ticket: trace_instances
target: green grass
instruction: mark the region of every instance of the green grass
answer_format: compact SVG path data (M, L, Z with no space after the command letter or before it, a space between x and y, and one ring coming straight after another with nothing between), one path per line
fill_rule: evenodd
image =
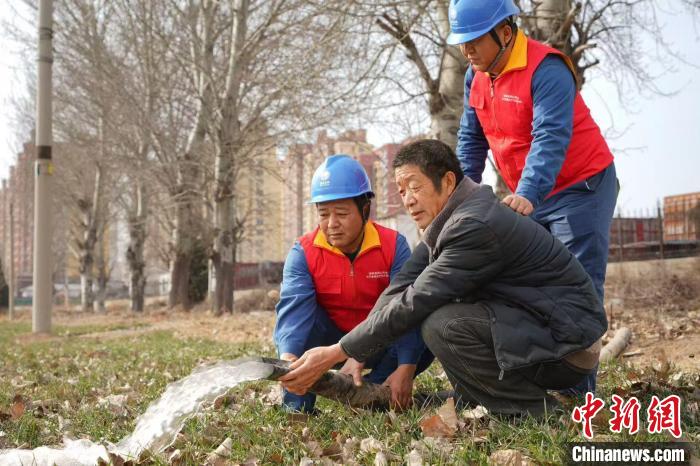
M4 322L0 327L0 412L8 413L14 396L19 393L30 403L21 418L0 420L0 448L33 448L43 445L61 445L63 435L115 442L131 432L137 416L162 393L167 383L185 376L199 363L256 354L269 355L269 344L233 346L201 339L181 340L166 332L152 332L111 339L79 338L82 334L128 328L123 325L55 328L58 338L42 341L15 343L17 337L30 331L28 324ZM362 440L374 436L399 463L423 438L420 420L434 411L414 409L394 417L384 413L352 410L329 400L319 400L320 415L307 419L291 416L271 405L266 396L274 385L268 382L256 382L231 392L227 404L188 421L173 448L181 451L181 464L203 464L208 454L228 436L234 440L230 459L235 463L255 458L262 464L298 464L301 458L312 455L312 439L321 448L331 447L337 438ZM565 442L582 440L580 427L569 422L570 410L552 414L545 420L523 419L517 421L492 417L473 430L488 439L475 444L469 432L461 432L451 441L452 451L446 455L442 448L426 449L423 460L432 464L485 464L493 451L510 448L518 449L539 464L561 464ZM642 374L616 364L605 367L601 375L599 396L606 401L606 412L613 392L637 389L629 383L638 379L652 381L651 390L635 392L642 402L642 426L646 427L645 410L652 393L665 397L671 390L651 374ZM437 364L417 380L417 390L430 391L449 388ZM98 398L117 393L129 394L127 416L121 416L98 404ZM698 413L689 410L684 396L683 413L683 431L687 438L699 439ZM374 453L363 453L357 448L354 455L359 464L373 464ZM636 441L668 440L667 436L641 433L630 439ZM164 457L152 456L146 464L166 464ZM625 435L614 435L613 440L629 440ZM598 428L598 433L610 435L608 429ZM675 384L698 383L682 379Z

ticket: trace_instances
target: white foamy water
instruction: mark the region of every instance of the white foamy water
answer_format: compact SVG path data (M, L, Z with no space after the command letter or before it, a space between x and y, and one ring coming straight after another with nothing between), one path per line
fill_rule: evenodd
M146 451L157 453L171 445L187 420L229 390L243 382L264 379L273 374L273 366L260 360L243 360L226 361L195 369L192 374L178 381L169 384L161 397L150 404L146 411L137 420L134 431L115 445L104 446L87 440L65 441L64 449L53 449L46 447L40 447L33 450L0 450L0 466L83 466L96 465L101 458L109 463L109 452L125 459L138 459L141 454Z
M66 439L64 449L56 449L45 447L39 447L33 450L0 450L0 465L5 466L55 466L91 466L97 464L98 460L101 459L109 463L109 457L107 449L102 445L96 444L88 440L82 439L73 441Z

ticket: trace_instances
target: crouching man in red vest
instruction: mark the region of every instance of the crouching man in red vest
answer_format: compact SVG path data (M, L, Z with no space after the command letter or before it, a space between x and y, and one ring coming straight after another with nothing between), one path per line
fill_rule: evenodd
M280 358L292 362L311 348L335 344L347 333L365 320L380 295L411 254L405 238L396 231L381 226L369 220L371 199L374 196L366 172L356 160L346 155L332 155L313 173L310 202L316 204L319 224L315 230L304 235L293 246L285 262L274 337ZM363 364L350 358L340 371L353 375L356 383L361 383L363 368L373 369L364 379L374 383L382 383L391 387L393 405L401 407L409 405L412 399L413 378L432 363L433 356L425 347L418 329L406 334L394 344ZM283 406L292 411L314 412L315 394L297 395L284 391Z

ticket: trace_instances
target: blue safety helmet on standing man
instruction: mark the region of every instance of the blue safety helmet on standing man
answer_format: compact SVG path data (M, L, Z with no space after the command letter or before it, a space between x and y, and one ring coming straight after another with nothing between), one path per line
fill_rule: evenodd
M348 155L344 154L330 155L316 170L311 181L311 198L310 203L319 203L343 199L354 198L364 195L368 200L374 196L369 179L366 172L360 163Z
M520 10L512 0L450 0L449 11L449 18L451 31L447 39L448 45L457 45L474 40L490 32L504 20L519 14Z

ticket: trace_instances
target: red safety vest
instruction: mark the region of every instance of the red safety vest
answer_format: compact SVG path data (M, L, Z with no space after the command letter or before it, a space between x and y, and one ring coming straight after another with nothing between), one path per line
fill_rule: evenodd
M550 54L561 56L573 72L573 68L569 59L559 51L536 41L527 38L519 31L506 69L494 79L484 72L476 72L471 87L469 105L474 108L494 156L496 165L507 186L514 192L520 180L532 140L533 102L531 92L532 79L536 69L545 57ZM573 129L571 140L563 165L558 175L551 195L600 172L612 163L613 156L581 95L577 90L574 104Z
M348 332L365 320L380 295L390 282L390 273L395 254L398 232L369 221L365 226L365 234L360 251L352 263L341 251L330 245L320 228L303 236L299 240L304 251L308 267L313 279L318 303L327 311L330 318L342 332Z

